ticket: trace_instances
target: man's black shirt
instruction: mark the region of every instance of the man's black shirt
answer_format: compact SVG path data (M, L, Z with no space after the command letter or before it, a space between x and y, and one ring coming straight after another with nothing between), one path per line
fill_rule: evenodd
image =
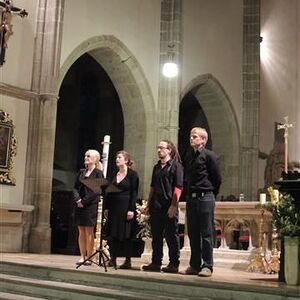
M191 158L186 168L185 173L185 178L187 182L188 190L189 193L196 192L203 192L212 191L216 195L218 194L221 183L221 177L216 154L212 151L204 148L199 151L198 150L193 153Z
M171 159L166 164L162 169L160 160L153 168L152 176L151 185L154 191L152 198L150 202L150 211L158 211L162 209L167 210L171 204L174 188L177 187L182 188L183 184L183 168L182 164L176 161Z

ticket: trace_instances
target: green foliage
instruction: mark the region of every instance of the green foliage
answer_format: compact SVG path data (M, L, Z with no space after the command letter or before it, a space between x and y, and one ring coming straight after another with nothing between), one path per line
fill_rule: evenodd
M266 210L270 211L272 215L272 222L278 233L280 237L287 236L300 236L300 215L296 210L293 197L289 194L285 193L281 194L278 200L276 197L273 188L269 186L268 191L271 197L271 201L264 205L263 206Z

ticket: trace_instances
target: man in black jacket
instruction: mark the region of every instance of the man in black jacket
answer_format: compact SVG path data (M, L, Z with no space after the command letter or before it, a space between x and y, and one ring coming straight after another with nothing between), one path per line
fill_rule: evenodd
M218 164L217 157L215 153L205 148L208 138L207 132L204 128L196 127L191 130L190 137L190 144L194 151L192 157L187 166L185 172L187 184L187 218L188 234L190 241L191 254L190 261L190 265L185 272L188 275L196 275L208 277L212 275L213 269L213 240L214 218L215 197L218 193L221 183L221 177Z

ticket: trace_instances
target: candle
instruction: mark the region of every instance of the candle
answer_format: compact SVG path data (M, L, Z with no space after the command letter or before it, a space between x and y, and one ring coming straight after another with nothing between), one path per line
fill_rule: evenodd
M263 205L266 203L266 194L264 193L260 193L260 204Z
M102 142L103 146L102 158L103 170L103 174L105 178L107 174L108 159L109 153L110 141L110 137L109 135L105 135L104 137L104 141Z

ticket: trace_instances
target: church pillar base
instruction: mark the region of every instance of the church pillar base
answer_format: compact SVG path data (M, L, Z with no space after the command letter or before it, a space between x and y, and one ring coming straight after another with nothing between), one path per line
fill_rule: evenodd
M49 254L51 251L51 228L49 227L42 226L38 227L35 227L31 229L30 239L29 244L29 252L34 253L45 254Z

